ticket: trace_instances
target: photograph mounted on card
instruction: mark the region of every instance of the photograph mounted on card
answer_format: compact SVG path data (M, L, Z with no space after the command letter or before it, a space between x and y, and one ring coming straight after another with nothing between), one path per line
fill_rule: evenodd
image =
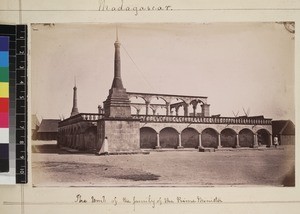
M295 145L294 54L295 45L294 36L294 22L251 22L247 23L147 24L31 24L31 78L32 181L33 187L48 186L102 186L106 187L117 186L135 187L156 186L160 187L239 186L295 186Z

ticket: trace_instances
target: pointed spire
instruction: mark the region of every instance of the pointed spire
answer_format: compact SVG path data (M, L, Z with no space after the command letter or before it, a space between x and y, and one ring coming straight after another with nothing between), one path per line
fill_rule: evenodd
M116 26L116 42L119 42L118 35L118 26Z
M114 79L112 84L112 88L124 89L122 82L121 75L121 65L120 52L120 48L121 44L118 40L118 28L116 28L116 40L114 44L115 48L115 52L114 69Z
M72 116L79 114L78 108L77 105L77 92L76 81L76 77L74 77L74 81L73 94L73 105L71 113L71 117Z

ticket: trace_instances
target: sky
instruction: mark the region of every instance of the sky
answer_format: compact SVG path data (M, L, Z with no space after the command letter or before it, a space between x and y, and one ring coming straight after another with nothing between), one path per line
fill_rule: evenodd
M123 84L127 91L132 92L207 96L211 114L232 117L238 112L241 117L246 110L250 116L263 115L267 118L278 119L289 119L295 122L294 87L294 35L287 31L282 24L274 23L205 23L201 24L185 23L183 24L118 24L118 30L119 40L122 46L121 51L122 76ZM114 43L116 39L116 24L57 24L53 25L33 24L31 32L31 112L41 118L59 118L59 116L69 117L71 112L74 81L76 76L79 111L83 113L96 113L98 104L103 105L113 80L114 48Z

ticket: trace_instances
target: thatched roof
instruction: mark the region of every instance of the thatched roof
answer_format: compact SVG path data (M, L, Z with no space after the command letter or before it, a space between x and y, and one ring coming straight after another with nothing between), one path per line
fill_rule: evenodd
M39 127L38 132L38 133L45 132L58 132L58 123L62 120L58 119L43 119Z
M295 135L295 126L293 122L289 120L279 120L275 121L272 121L272 129L273 135Z

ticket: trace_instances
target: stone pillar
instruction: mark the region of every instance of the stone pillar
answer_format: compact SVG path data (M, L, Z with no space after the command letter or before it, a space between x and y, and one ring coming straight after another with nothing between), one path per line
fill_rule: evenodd
M196 110L197 106L195 105L193 105L193 116L196 116Z
M102 106L100 105L98 105L98 114L102 114Z
M150 102L148 101L146 101L146 115L148 115Z
M268 146L272 147L273 145L272 138L272 134L269 135L270 139L270 145Z
M218 133L218 148L222 148L221 141L221 134Z
M169 115L170 107L170 103L168 102L166 102L166 115L168 116Z
M236 144L236 148L239 148L240 147L239 140L239 134L237 134L236 137L237 139Z
M76 149L76 142L75 133L72 133L71 140L72 138L72 148Z
M81 146L78 139L78 134L76 133L74 137L75 137L75 147L78 149L80 149Z
M184 103L184 116L188 116L188 104Z
M157 133L157 147L156 145L155 149L161 149L160 142L159 133Z
M79 141L80 141L83 146L84 144L84 148L85 150L90 149L88 150L92 149L90 147L92 146L94 149L94 145L88 145L87 144L84 139L84 134L82 131L79 135Z
M253 148L258 148L257 134L255 132L254 137L254 141Z
M137 115L141 114L140 113L140 109L136 109L137 111Z
M178 144L177 149L183 149L183 147L181 143L181 133L178 133L179 141L179 146Z
M153 111L153 115L156 115L156 109L153 108L152 111Z
M176 115L177 116L178 116L179 108L180 107L176 108L175 107Z
M203 148L202 144L201 133L199 133L199 143L198 148Z
M201 108L202 106L202 113L204 117L209 117L210 116L210 112L209 109L210 105L208 104L202 104Z

